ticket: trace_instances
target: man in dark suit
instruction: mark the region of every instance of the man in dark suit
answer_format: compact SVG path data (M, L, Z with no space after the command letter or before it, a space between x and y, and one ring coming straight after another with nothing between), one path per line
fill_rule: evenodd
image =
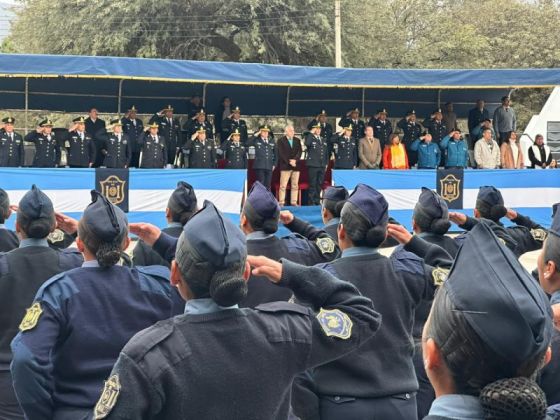
M94 167L99 167L103 165L104 156L101 152L104 142L103 137L106 133L106 124L104 120L98 118L98 110L95 108L91 108L89 112L89 116L85 120L85 130L92 138L95 145L95 156Z
M131 156L130 167L138 167L141 148L139 141L140 138L143 134L143 121L137 117L137 108L133 105L128 111L122 119L123 128L123 132L128 136L131 146Z
M159 126L159 134L166 138L166 164L171 168L175 163L176 158L182 145L182 138L179 120L173 116L174 108L169 104L167 107L152 116L149 122L150 124L157 123Z
M290 204L294 206L298 205L299 189L299 170L297 164L301 157L302 151L301 140L295 136L295 132L293 126L286 126L284 136L279 139L277 144L278 152L278 164L280 171L279 203L282 207L285 202L286 189L289 180L291 184L291 189Z

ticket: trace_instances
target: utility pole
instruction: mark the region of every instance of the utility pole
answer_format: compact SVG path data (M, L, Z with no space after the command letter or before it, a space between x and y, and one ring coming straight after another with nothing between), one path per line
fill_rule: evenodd
M335 0L335 67L340 68L342 67L341 44L341 17L340 4L340 0Z

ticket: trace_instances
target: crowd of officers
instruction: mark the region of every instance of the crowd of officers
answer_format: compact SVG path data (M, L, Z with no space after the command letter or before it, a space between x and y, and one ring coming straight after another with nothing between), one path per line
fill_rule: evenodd
M430 189L423 188L413 212L412 234L391 218L388 204L381 192L361 183L350 194L344 186L329 187L321 196L322 229L281 210L277 199L258 181L247 195L237 227L209 201L200 204L191 185L180 180L164 212L169 226L162 230L146 223L128 224L127 215L96 191L79 221L55 211L51 199L34 185L15 206L0 189L0 419L24 419L251 419L356 420L369 419L543 419L548 405L550 420L560 409L558 331L553 328L553 308L560 318L560 212L555 212L550 231L506 206L499 190L490 186L480 188L473 217L448 211L446 202ZM531 276L518 261L518 256L541 249L535 274ZM129 232L141 238L130 257L124 252L130 245ZM466 232L454 238L446 235L453 222ZM15 233L3 226L12 212L16 213ZM280 237L276 234L280 223L293 233ZM378 250L397 245L388 258ZM506 228L501 219L508 218L514 225Z

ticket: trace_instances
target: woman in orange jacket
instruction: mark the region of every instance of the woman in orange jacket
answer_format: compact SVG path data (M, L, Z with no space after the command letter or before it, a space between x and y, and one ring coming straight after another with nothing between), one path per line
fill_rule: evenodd
M409 169L409 164L406 149L400 140L399 136L396 134L392 134L390 138L389 144L385 146L383 153L383 169Z

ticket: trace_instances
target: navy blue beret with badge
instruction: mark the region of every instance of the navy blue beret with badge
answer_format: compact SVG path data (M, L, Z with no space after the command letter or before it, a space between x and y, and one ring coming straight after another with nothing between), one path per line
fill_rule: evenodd
M173 211L178 212L182 212L187 211L191 212L195 210L197 205L197 198L194 190L192 186L188 183L183 181L179 181L176 188L173 192L169 199L168 203L168 207Z
M128 223L126 215L120 208L114 205L98 191L92 190L91 193L92 199L92 203L88 205L83 214L82 220L100 240L107 242L111 242L128 230Z
M332 186L324 190L322 199L326 200L330 200L338 202L338 201L342 201L348 199L349 195L348 190L343 186Z
M448 207L446 202L435 192L430 189L422 187L422 191L420 195L417 203L415 207L415 212L419 210L420 211L433 219L448 219Z
M183 231L178 241L175 259L180 266L184 266L187 259L192 258L196 260L210 263L215 268L226 268L234 264L245 260L247 255L245 234L231 220L223 215L210 201L206 200L202 209L194 215L188 223L184 226Z
M387 223L388 219L388 203L383 195L376 190L369 186L364 184L358 184L348 199L347 202L354 204L361 212L368 221L374 226Z
M40 190L36 185L32 185L31 190L26 193L22 198L19 203L18 211L23 213L27 217L31 219L49 218L54 216L54 211L53 204L49 197Z
M276 199L269 190L264 187L260 182L256 181L253 185L247 197L247 201L260 217L264 219L274 219L279 217L280 211L280 207Z
M477 196L477 200L481 200L491 206L498 205L504 205L504 201L501 192L493 186L481 186Z
M515 363L520 364L545 351L550 343L553 326L550 305L547 297L539 285L524 268L513 253L497 238L486 224L479 223L467 235L458 253L444 286L456 310L462 312L469 324L484 343L500 356Z

